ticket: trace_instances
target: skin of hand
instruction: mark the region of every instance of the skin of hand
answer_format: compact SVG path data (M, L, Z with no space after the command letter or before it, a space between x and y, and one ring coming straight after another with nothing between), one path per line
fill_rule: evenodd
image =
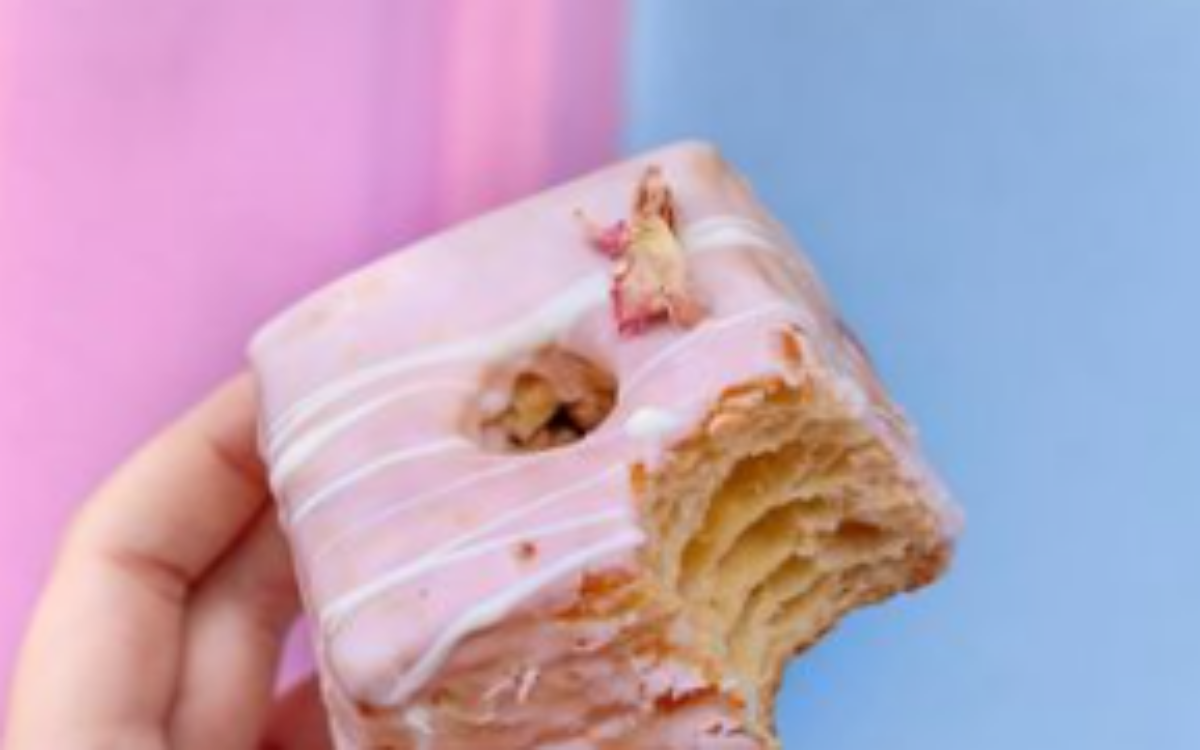
M84 506L69 529L53 573L33 617L16 669L5 747L9 750L328 750L331 746L313 679L277 699L274 688L283 642L300 609L296 584L255 447L256 394L251 379L244 374L232 380L146 446L116 472Z

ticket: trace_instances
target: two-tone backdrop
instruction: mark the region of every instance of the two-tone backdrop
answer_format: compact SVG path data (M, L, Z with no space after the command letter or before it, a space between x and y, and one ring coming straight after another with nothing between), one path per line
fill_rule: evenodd
M333 275L445 224L628 152L683 136L713 139L744 169L809 250L968 512L968 529L954 574L931 592L858 615L790 672L779 715L787 747L1009 750L1013 747L1182 750L1200 746L1200 172L1200 4L1186 0L737 0L592 2L444 0L107 0L0 0L0 687L64 523L94 483L156 427L240 364L245 337L274 309Z

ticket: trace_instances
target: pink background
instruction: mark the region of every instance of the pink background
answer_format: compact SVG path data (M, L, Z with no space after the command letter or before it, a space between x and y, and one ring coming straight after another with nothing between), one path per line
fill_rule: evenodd
M21 629L48 569L63 521L110 468L172 415L241 365L243 344L254 327L295 296L342 271L445 223L588 168L612 156L619 113L621 3L499 2L464 0L114 0L0 0L0 686L6 686Z

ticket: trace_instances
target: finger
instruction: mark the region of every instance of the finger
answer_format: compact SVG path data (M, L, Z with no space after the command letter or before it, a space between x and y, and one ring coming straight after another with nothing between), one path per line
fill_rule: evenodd
M321 699L319 682L315 676L307 679L290 690L276 705L271 718L262 750L332 750L333 746L328 727L326 712Z
M161 742L161 727L172 698L177 675L185 600L191 586L221 557L263 507L267 497L254 451L254 395L251 381L243 376L232 381L145 447L112 477L86 505L73 526L31 625L13 686L14 704L9 724L10 749L91 746L97 741L110 741L112 746L137 747L144 742Z
M256 398L252 379L244 374L231 381L152 442L117 472L85 507L74 528L65 559L91 565L96 557L117 559L122 567L132 567L140 580L145 575L159 583L188 585L198 579L216 562L259 513L269 496L255 443Z
M272 702L274 682L284 640L299 611L299 599L286 545L272 509L261 513L250 536L207 577L196 593L187 617L181 675L170 723L170 747L176 750L251 750L258 746Z

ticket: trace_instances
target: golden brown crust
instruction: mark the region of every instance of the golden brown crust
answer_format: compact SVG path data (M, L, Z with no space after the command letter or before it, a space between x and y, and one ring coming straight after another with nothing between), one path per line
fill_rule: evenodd
M851 436L849 444L862 446L857 454L884 488L877 499L864 495L839 512L844 514L829 542L815 541L812 554L820 562L823 544L862 545L867 562L857 563L839 574L834 563L827 606L799 616L792 635L783 637L774 657L768 649L756 677L728 662L728 655L716 658L718 681L728 682L730 676L756 683L754 703L765 704L758 715L748 710L745 720L770 739L773 721L771 706L788 659L806 650L829 632L846 612L931 583L947 567L953 548L919 480L905 472L890 419L875 426L888 435L873 433L837 399L807 355L803 335L791 328L779 332L778 347L790 377L769 376L725 388L696 428L678 440L657 473L640 466L633 473L634 485L642 498L646 522L656 540L644 552L645 565L665 575L659 587L674 595L682 618L696 617L708 627L722 628L719 615L692 612L705 607L694 600L708 596L720 599L726 593L702 583L689 583L686 567L689 553L700 540L718 533L693 520L688 541L672 544L668 538L689 514L682 503L713 502L711 495L722 492L722 486L681 500L681 477L741 450L748 456L783 450L805 432L790 432L788 425L814 420L814 424L831 424ZM755 431L779 432L775 443L738 448ZM734 547L726 553L726 569L737 555L752 561L755 553ZM735 476L740 462L732 461L725 477ZM869 547L879 544L878 558L871 564ZM754 631L733 630L744 638L758 638ZM787 510L773 512L783 522ZM797 537L797 547L807 544ZM775 471L787 471L783 463Z

